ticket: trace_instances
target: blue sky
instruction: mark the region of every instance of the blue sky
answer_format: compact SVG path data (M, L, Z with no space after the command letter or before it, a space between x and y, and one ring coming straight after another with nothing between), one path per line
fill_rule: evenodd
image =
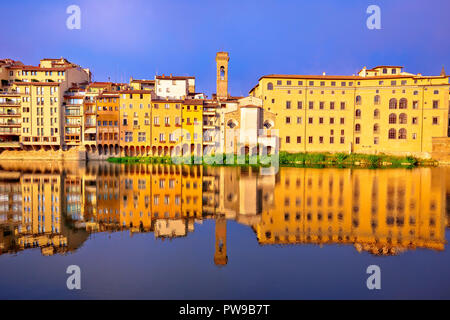
M230 52L229 89L232 95L246 95L261 75L275 73L300 74L355 74L361 67L390 64L405 66L406 71L431 75L439 74L443 65L450 74L450 0L388 0L320 0L226 1L194 0L104 0L36 1L23 0L19 1L2 1L1 37L0 58L12 58L34 66L42 58L64 57L93 71L95 81L128 81L129 77L152 79L156 73L197 76L197 90L211 95L215 90L215 51L226 51ZM81 7L81 30L66 29L66 8L73 3ZM367 7L374 4L381 8L381 30L370 30L366 27Z

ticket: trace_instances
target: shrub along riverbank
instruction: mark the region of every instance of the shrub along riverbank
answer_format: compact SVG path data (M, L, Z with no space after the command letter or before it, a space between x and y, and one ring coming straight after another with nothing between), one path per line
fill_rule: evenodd
M382 154L375 155L359 154L335 153L294 153L280 152L279 157L279 166L302 167L352 167L375 168L395 168L404 167L409 168L421 166L436 166L437 162L433 160L425 160L412 157L393 156ZM233 155L229 156L233 161L227 161L227 156L222 154L222 164L212 161L216 157L212 156L196 157L193 156L189 157L178 158L178 161L173 161L172 157L167 156L157 157L113 157L108 159L109 162L127 164L139 163L158 164L180 164L178 163L220 166L270 166L271 161L271 157L267 156L263 158L258 157L240 156ZM251 159L254 164L249 164Z

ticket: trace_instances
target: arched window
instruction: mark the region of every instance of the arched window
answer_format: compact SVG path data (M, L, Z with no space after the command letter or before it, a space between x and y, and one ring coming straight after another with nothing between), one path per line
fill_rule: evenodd
M273 90L273 85L270 81L267 85L267 90Z
M356 118L360 118L361 116L361 110L359 109L357 109L355 113Z
M397 109L397 99L393 98L391 100L390 98L389 105L389 109Z
M374 104L376 104L376 105L380 104L380 96L378 95L377 94L374 98Z
M400 98L399 105L399 109L407 109L407 100L406 98L402 98L401 100Z
M407 124L407 115L405 113L401 113L399 116L399 123L402 124Z
M396 139L396 130L392 128L390 130L389 128L388 137L390 139Z
M225 79L225 69L222 65L220 68L220 79L223 80Z
M380 113L379 109L375 109L374 112L374 117L375 119L379 119L380 117Z
M355 132L360 132L361 130L361 125L360 124L356 124L355 127Z
M407 133L406 129L402 128L399 130L398 139L406 139L407 137Z
M356 96L356 104L359 105L363 102L362 101L361 96L357 95L359 96Z
M397 120L397 118L396 114L392 113L389 116L389 124L396 124Z
M374 124L373 128L373 132L375 133L379 133L379 124Z

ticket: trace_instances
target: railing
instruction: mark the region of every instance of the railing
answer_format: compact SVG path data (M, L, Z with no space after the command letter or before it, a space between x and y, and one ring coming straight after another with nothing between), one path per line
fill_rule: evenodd
M21 124L20 122L16 121L8 121L6 122L0 122L0 126L20 126Z
M7 101L0 101L0 105L19 105L22 103L19 101L5 100Z
M14 128L0 128L0 134L21 134L21 133L20 129Z

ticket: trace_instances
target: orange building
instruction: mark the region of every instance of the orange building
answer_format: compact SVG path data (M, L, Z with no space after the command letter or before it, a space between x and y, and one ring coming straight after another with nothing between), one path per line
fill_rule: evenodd
M110 155L118 153L120 141L119 138L120 125L119 112L119 93L110 93L104 92L97 97L96 107L97 111L97 143L99 154Z

